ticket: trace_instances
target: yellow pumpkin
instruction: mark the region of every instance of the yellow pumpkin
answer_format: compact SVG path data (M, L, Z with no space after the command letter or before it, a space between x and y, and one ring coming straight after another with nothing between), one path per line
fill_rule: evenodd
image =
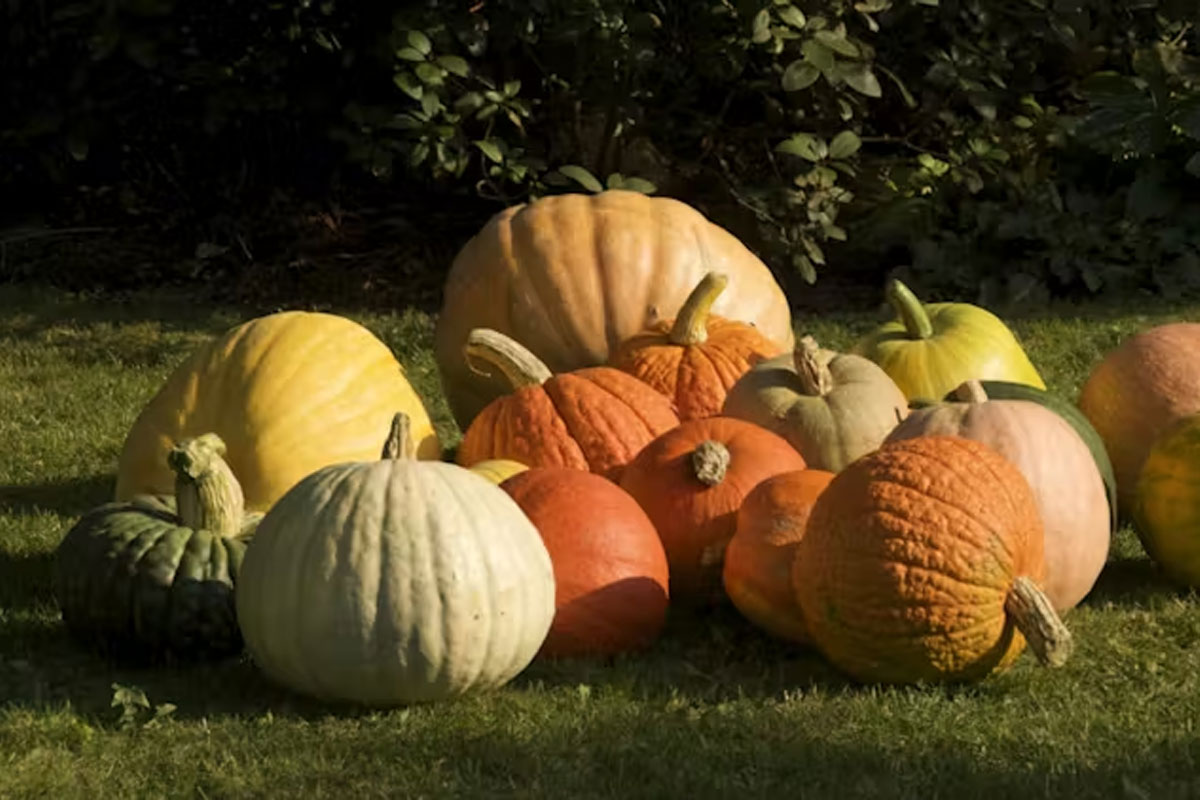
M473 472L482 476L494 484L498 485L514 475L527 471L529 467L523 463L510 459L489 459L472 464L468 469Z
M1200 587L1200 449L1200 415L1190 415L1177 422L1155 439L1139 473L1133 515L1137 532L1150 556L1171 579L1188 586Z
M330 314L293 311L273 314L244 322L197 350L175 370L137 418L125 440L118 464L116 499L123 502L139 494L172 493L175 476L166 466L172 442L210 432L216 432L227 445L226 460L243 487L247 511L265 511L300 479L322 467L336 463L375 459L397 409L410 416L412 441L421 459L438 459L442 452L429 416L389 348L364 327L348 319Z
M968 380L1004 380L1046 389L1045 384L1012 332L1000 319L987 310L971 304L947 302L924 304L899 280L891 280L886 295L899 316L861 339L853 351L876 362L893 380L909 400L936 401Z

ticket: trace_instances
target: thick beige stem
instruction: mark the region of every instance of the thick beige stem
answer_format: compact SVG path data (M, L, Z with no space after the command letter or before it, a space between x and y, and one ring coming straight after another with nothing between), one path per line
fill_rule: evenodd
M1045 666L1060 667L1066 663L1073 649L1072 635L1056 612L1050 600L1030 578L1023 576L1016 579L1005 601L1005 609L1017 628L1022 633L1038 660Z
M416 457L416 449L411 436L411 421L408 415L402 412L398 412L394 415L386 442L383 447L381 456L382 460L408 460Z
M820 358L820 347L812 336L806 335L800 341L794 353L794 366L801 383L803 393L810 396L823 396L833 389L834 383L832 374L827 363L823 363Z
M730 452L724 444L713 440L707 440L698 445L692 454L692 467L697 480L709 487L715 486L724 480L731 461Z
M204 529L223 536L237 536L243 527L244 511L244 494L231 469L222 457L226 451L225 443L216 433L208 433L180 441L168 452L167 465L176 473L175 494L178 515L183 526L196 530Z
M692 291L676 316L669 338L672 343L680 345L688 345L701 344L707 340L707 325L713 304L728 284L728 277L725 273L709 272Z
M979 380L972 379L964 382L957 387L953 393L954 399L961 402L974 403L982 403L987 402L989 398L982 384Z
M464 355L470 368L480 374L487 374L476 369L471 363L472 359L479 359L500 370L514 390L528 386L539 386L552 377L552 372L540 359L521 344L497 331L484 328L475 328L469 334L464 349Z

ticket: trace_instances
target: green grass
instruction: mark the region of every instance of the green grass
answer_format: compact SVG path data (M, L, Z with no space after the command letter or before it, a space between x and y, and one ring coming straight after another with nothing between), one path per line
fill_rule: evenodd
M1092 596L1067 619L1077 638L1077 654L1062 671L1040 670L1027 654L1010 673L967 688L877 689L848 684L811 652L771 641L726 609L704 618L673 617L663 640L650 652L606 662L536 664L500 691L448 703L380 713L318 704L273 687L243 658L215 665L138 668L112 664L79 648L65 636L51 590L52 551L76 516L109 497L119 445L140 407L177 362L198 343L249 313L197 307L180 297L144 294L119 303L6 287L0 290L0 797L456 796L573 797L875 796L1180 797L1200 795L1200 606L1195 595L1170 587L1159 577L1128 529L1117 537L1109 564ZM1157 322L1198 316L1199 308L1143 305L1130 308L1060 307L1012 322L1051 387L1074 397L1090 366L1122 337ZM419 314L353 315L394 347L451 443L457 434L441 397L430 351L431 319ZM142 688L151 704L174 704L174 712L152 724L120 725L120 709L111 706L114 683ZM843 347L877 321L872 314L797 320L828 346Z

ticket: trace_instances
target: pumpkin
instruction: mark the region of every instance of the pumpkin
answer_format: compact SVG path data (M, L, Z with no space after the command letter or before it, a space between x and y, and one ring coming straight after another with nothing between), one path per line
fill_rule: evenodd
M649 646L657 639L665 623L668 603L668 567L665 552L652 523L635 500L610 481L587 472L564 468L532 468L505 481L500 487L513 498L537 528L550 555L554 570L556 611L554 619L539 655L546 657L612 655Z
M548 631L555 611L552 563L537 530L507 493L477 474L443 461L415 461L405 414L397 414L381 460L330 465L315 472L291 488L266 515L246 553L236 595L237 614L250 655L267 676L292 690L323 699L383 707L437 700L504 684L532 662Z
M592 195L558 194L500 211L460 250L450 269L435 333L435 353L447 399L459 426L464 429L491 400L511 390L500 376L477 375L460 357L472 329L492 328L523 344L557 373L606 363L617 346L660 319L676 317L688 294L708 271L728 274L731 287L713 304L713 311L727 319L753 323L782 349L790 349L793 340L789 302L768 268L735 237L679 200L618 189Z
M805 469L804 459L782 438L749 422L725 417L712 417L683 423L650 442L627 467L619 483L641 505L656 528L669 560L671 597L686 603L709 603L721 598L724 550L736 531L737 513L746 495L763 480L784 472Z
M876 364L860 356L820 349L812 336L804 336L795 352L762 362L745 374L730 391L721 414L743 419L769 429L787 439L802 455L811 468L835 472L862 455L876 449L887 435L908 413L907 400L891 378Z
M861 682L897 683L974 681L1010 666L1027 642L1044 665L1063 665L1070 654L1072 638L1039 586L1043 574L1041 521L1033 492L1019 470L987 445L960 437L932 436L886 443L841 471L817 500L794 558L793 586L813 643L834 665Z
M797 546L803 535L815 501L833 479L834 473L814 468L779 474L763 481L747 495L737 515L736 532L726 548L723 569L723 581L726 592L733 603L747 619L773 636L800 643L809 641L801 610L797 604L791 583L792 569Z
M465 467L489 459L511 459L530 466L557 466L592 471L615 480L629 460L657 435L676 426L679 421L670 400L641 381L612 367L593 367L556 375L520 344L494 331L476 330L469 336L465 356L487 363L506 376L513 393L493 400L466 430L455 457Z
M348 319L324 313L281 312L242 323L202 347L181 363L140 413L126 437L119 459L115 499L124 501L138 494L170 493L175 479L166 467L166 455L174 441L212 431L220 436L227 446L226 459L242 484L248 509L264 512L298 480L325 465L377 456L378 444L386 436L391 415L400 408L412 419L412 433L420 458L439 459L441 449L427 412L389 348L365 328Z
M709 273L695 288L674 320L661 321L622 343L612 357L610 364L641 379L654 388L673 399L681 420L701 418L719 414L729 388L756 362L779 354L781 348L752 325L709 315L711 306L727 285L728 277L720 273Z
M940 398L967 380L979 379L1007 380L1045 389L1045 384L1013 334L1000 319L987 310L971 304L949 302L924 304L899 280L890 280L886 294L899 317L859 340L853 350L879 364L894 381L907 398Z
M217 658L237 654L243 648L234 606L234 589L247 543L263 514L244 512L244 499L238 482L222 456L226 449L220 437L209 433L177 443L165 457L176 476L175 494L137 496L129 501L107 503L86 513L67 533L56 550L54 565L55 591L67 629L81 640L118 654L141 658Z
M1200 587L1200 494L1196 491L1200 481L1200 415L1189 415L1162 433L1153 444L1143 464L1138 480L1133 515L1136 529L1148 553L1170 579L1189 587Z
M500 485L509 478L527 470L528 466L519 462L507 459L491 459L478 462L469 467L470 471L480 475L496 485Z
M1112 463L1120 505L1132 509L1142 465L1152 444L1166 430L1184 418L1200 411L1200 366L1195 357L1200 347L1200 323L1172 323L1155 327L1128 338L1095 365L1081 389L1077 404L1103 440Z

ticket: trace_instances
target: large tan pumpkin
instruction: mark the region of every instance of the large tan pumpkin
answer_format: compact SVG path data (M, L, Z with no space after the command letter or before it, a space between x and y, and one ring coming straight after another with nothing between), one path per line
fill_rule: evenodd
M450 269L436 331L435 351L449 405L463 430L490 400L511 390L502 380L474 373L463 360L462 349L472 328L490 328L508 335L532 351L556 373L606 363L619 344L662 319L675 317L692 289L710 270L728 274L730 286L712 306L713 313L730 320L750 321L781 348L790 350L794 342L788 301L767 267L735 237L681 201L616 190L592 195L557 195L503 210L463 247Z

